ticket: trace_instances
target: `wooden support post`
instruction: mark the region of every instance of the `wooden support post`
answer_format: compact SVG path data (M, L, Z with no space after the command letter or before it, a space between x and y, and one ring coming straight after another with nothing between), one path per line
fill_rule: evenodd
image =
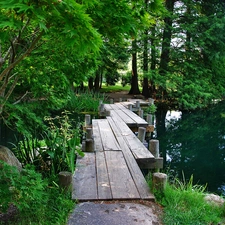
M145 139L146 130L147 129L143 127L139 127L138 130L138 139L143 143Z
M149 105L150 105L154 104L154 99L151 98L147 99L149 100Z
M107 110L109 111L106 111L106 116L111 116L111 110Z
M143 110L140 108L139 107L138 113L139 117L143 118Z
M72 173L67 171L63 171L61 172L60 172L58 176L59 176L59 186L65 190L69 190L71 189L72 179Z
M147 121L149 125L153 125L153 115L151 114L147 114L146 121Z
M111 97L110 102L111 105L112 103L113 105L114 101Z
M124 100L121 98L119 98L119 102L122 102Z
M87 128L86 131L86 139L92 139L92 128Z
M102 103L99 108L99 112L100 116L104 116L104 104Z
M153 190L162 191L164 191L166 186L167 180L167 175L165 173L161 173L157 172L158 173L153 173Z
M136 108L139 109L140 107L140 101L136 101Z
M85 117L85 128L89 127L91 124L91 116L88 114L86 114Z
M128 107L129 110L132 111L132 104L129 104Z
M159 141L155 139L151 139L149 142L149 148L150 152L154 155L155 158L159 158Z
M94 150L94 143L93 139L86 139L85 144L85 151L88 152L93 152Z

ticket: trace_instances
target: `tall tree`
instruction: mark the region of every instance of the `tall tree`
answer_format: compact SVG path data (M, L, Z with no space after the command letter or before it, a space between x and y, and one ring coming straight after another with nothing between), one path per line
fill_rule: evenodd
M140 94L140 92L138 82L138 78L137 61L137 41L135 38L132 42L132 73L131 88L129 92L129 94Z

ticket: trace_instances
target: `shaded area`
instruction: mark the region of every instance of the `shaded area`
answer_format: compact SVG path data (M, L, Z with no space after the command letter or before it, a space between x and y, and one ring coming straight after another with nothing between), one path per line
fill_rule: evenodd
M193 112L183 112L180 119L174 118L165 121L165 123L159 122L156 128L156 138L160 140L160 149L165 160L165 168L166 172L172 175L177 176L182 180L184 175L185 179L189 179L192 174L194 175L194 182L203 185L207 184L207 190L211 192L216 192L219 194L225 193L225 186L224 188L225 179L225 116L223 115L225 111L225 102L221 102L211 106L207 109L197 110Z

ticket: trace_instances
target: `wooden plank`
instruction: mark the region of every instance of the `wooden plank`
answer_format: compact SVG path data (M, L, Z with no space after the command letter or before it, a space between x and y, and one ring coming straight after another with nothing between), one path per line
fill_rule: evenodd
M110 104L110 105L113 111L114 110L118 110L119 108L119 106L115 104Z
M104 107L105 111L109 111L113 109L112 106L112 104L104 104Z
M151 193L148 185L139 167L130 150L123 138L118 128L114 122L113 122L112 118L108 117L109 122L117 137L119 143L121 147L128 167L135 183L141 198L144 199L149 199L153 200L154 199L154 195Z
M103 147L101 138L99 129L98 125L98 121L95 119L93 119L92 122L93 140L94 138L94 151L103 151Z
M126 124L130 127L136 127L137 125L136 121L134 120L130 117L122 110L114 110L114 111Z
M107 120L105 119L101 119L97 120L100 133L102 142L103 148L105 151L110 150L121 150L121 149L115 137Z
M85 153L85 156L82 158L77 158L76 167L75 174L74 172L72 183L72 189L73 187L72 195L72 199L83 200L95 200L98 198L97 191L96 173L95 160L95 153Z
M154 198L153 194L151 193L148 185L140 169L131 152L129 148L125 142L119 130L113 121L112 118L109 117L107 118L114 132L117 137L119 143L122 149L124 157L126 161L128 167L130 171L132 177L135 183L141 198L144 199L153 200Z
M105 158L105 156L104 152L96 152L96 161L97 179L98 195L98 199L101 200L111 200L112 198L111 188L110 186L108 174Z
M146 121L142 118L140 117L135 113L131 111L119 103L116 103L116 104L120 110L114 109L114 110L128 126L131 127L137 126L138 127L142 126L147 127L148 125L147 121ZM112 111L111 112L112 114Z
M123 110L125 114L131 118L136 122L138 127L142 126L146 127L148 125L147 121L146 121L142 118L137 115L137 114L133 112L128 109L124 108L126 109Z
M127 99L127 101L132 103L136 104L137 101L141 102L140 103L140 105L149 105L149 102L142 99Z
M152 154L143 144L137 137L124 122L120 119L113 117L112 118L114 122L121 132L121 133L123 137L133 154L136 160L147 159L154 159L154 157ZM108 117L107 118L108 120Z
M124 107L128 108L128 104L129 106L131 103L132 106L132 108L135 104L131 102L125 101L127 102L120 102L120 105L121 103Z
M140 199L140 196L138 192L135 184L129 171L122 153L121 151L105 151L105 154L106 158L109 177L112 193L113 199Z
M143 169L162 169L163 167L163 157L158 157L160 158L151 159L141 160L137 160L137 162L140 168Z

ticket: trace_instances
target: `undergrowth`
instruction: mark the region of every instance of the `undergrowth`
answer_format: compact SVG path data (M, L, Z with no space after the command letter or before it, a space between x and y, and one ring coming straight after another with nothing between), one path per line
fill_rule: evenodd
M206 194L204 186L198 185L193 185L193 175L187 183L185 180L181 181L177 179L174 179L173 182L168 182L166 186L164 191L154 191L154 194L158 203L162 205L164 209L162 219L164 225L212 225L225 224L225 210L224 206L219 206L215 204L210 204L205 201L204 198ZM148 178L149 183L152 187L151 178Z
M7 222L3 221L0 221L0 224L13 224L24 225L31 224L29 225L44 224L48 225L55 224L65 224L68 218L69 212L73 209L75 204L71 198L71 193L67 192L59 187L56 182L52 182L57 179L52 177L48 179L43 179L41 174L36 172L33 166L27 165L20 174L17 169L1 161L0 180L0 196L1 202L0 209L0 213L5 213L7 210L9 205L12 204L17 208L18 212L16 218L9 217Z

